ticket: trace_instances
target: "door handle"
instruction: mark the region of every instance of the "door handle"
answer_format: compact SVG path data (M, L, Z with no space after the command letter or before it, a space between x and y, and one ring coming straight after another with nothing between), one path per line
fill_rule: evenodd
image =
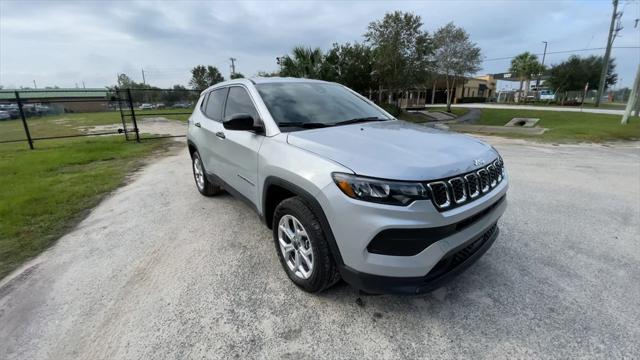
M198 122L197 122L194 124L195 126L200 128L201 126L202 125Z
M220 138L223 139L227 138L226 137L224 133L220 131L221 132L216 132L216 134L215 135Z

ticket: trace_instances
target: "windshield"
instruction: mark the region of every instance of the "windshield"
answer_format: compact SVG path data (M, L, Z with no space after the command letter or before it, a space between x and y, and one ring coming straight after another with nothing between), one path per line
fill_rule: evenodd
M389 119L386 115L340 85L325 83L266 83L255 85L258 91L276 123L281 127L313 127L332 126L338 123L359 120L367 121L380 119L385 120Z

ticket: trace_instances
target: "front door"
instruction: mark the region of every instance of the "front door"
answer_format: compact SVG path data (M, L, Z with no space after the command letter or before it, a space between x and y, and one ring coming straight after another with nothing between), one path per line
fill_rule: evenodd
M221 154L223 164L222 167L226 169L224 180L242 195L256 205L258 202L257 183L258 153L264 137L251 131L237 131L225 129L222 143ZM259 116L255 106L250 96L244 87L240 86L232 86L229 89L225 107L224 116L225 120L236 114L250 114L257 121L259 121Z

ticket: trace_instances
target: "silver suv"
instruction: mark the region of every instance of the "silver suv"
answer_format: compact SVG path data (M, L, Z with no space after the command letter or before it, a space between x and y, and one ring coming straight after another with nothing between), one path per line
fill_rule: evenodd
M272 231L276 252L288 277L303 290L317 292L329 287L341 279L364 292L414 294L432 290L473 263L491 246L498 234L497 221L506 209L507 177L501 157L494 148L476 139L398 120L359 94L339 84L303 79L279 78L235 79L215 85L203 91L189 120L188 141L197 189L205 196L213 196L225 190L248 203Z

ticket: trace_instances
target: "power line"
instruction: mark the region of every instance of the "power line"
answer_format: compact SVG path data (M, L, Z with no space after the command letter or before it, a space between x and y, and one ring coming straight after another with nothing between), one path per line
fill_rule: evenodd
M552 54L556 54L569 53L586 51L601 50L606 49L606 47L599 47L595 48L586 48L582 49L568 50L549 52L546 53L547 55ZM503 57L497 58L483 59L484 62L490 61L507 60L515 58L517 55L515 56ZM616 47L612 47L612 49L640 49L640 46L618 46ZM535 55L542 56L542 53L534 54Z

